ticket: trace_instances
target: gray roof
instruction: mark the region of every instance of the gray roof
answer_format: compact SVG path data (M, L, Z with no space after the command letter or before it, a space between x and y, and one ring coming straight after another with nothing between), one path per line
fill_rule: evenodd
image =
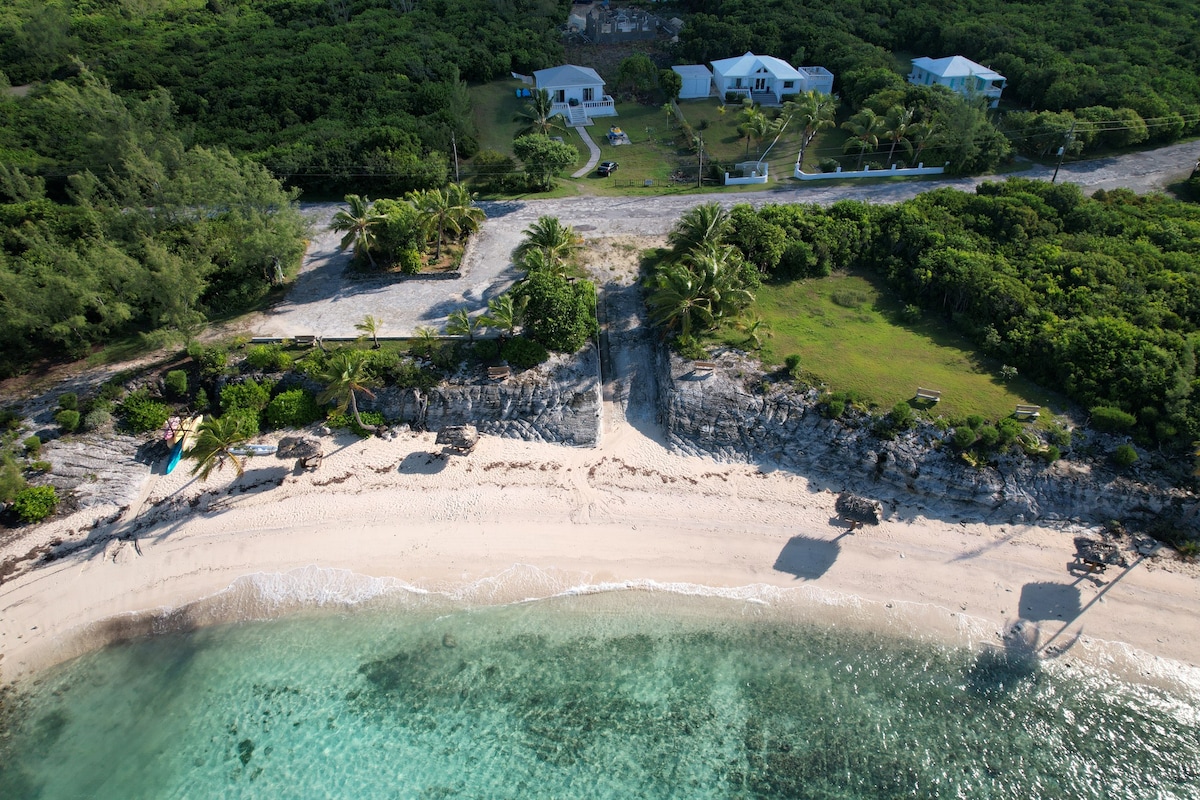
M670 68L684 78L697 78L712 79L712 72L704 65L678 65Z
M557 67L535 71L534 76L537 88L542 89L603 85L606 83L593 68L571 65L563 65Z

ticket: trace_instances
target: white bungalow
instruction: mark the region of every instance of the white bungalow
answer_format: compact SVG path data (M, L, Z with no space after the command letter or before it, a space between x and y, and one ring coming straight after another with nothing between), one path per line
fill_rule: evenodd
M617 116L613 99L604 93L605 82L594 69L573 65L563 65L534 72L535 87L539 90L545 89L550 93L554 113L562 113L572 126L591 125L590 117L607 116Z
M833 75L823 67L802 67L798 69L779 58L747 52L742 56L712 62L714 84L719 96L723 98L729 93L750 97L759 104L769 106L779 106L786 96L805 92L813 89L829 94L832 89Z
M908 82L917 85L942 85L965 96L980 95L988 98L990 107L996 108L1006 83L1005 77L988 68L961 56L953 56L937 59L922 57L912 59L912 71L908 77Z

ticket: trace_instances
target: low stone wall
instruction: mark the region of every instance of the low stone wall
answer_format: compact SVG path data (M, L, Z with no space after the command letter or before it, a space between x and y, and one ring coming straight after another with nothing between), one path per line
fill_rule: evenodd
M390 387L378 390L374 400L366 399L359 404L361 409L381 411L387 420L407 424L417 429L438 430L447 426L472 424L483 434L590 448L599 444L602 401L598 358L594 347L590 347L575 356L556 356L539 368L515 373L504 381L488 383L443 384L426 392Z
M794 178L803 181L825 180L832 179L846 179L921 176L943 174L945 170L944 166L932 167L927 167L922 163L917 167L902 168L894 164L888 169L872 169L868 167L862 170L844 171L840 166L833 172L807 173L802 171L798 164L794 169Z
M804 474L815 488L854 492L937 517L966 516L994 522L1028 522L1038 519L1086 519L1096 523L1118 520L1162 518L1196 522L1197 500L1193 493L1143 484L1115 474L1103 465L1066 459L1048 465L1019 455L1000 458L994 467L972 468L960 459L942 432L928 424L888 442L872 434L870 416L848 414L841 420L824 419L817 410L817 390L800 393L767 381L756 363L738 354L721 355L713 372L696 372L692 365L660 348L657 360L660 412L668 443L682 452L741 462L766 462Z

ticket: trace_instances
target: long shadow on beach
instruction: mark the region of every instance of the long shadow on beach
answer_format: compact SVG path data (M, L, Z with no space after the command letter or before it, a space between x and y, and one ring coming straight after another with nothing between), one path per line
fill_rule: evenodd
M1023 619L1040 621L1073 619L1079 615L1081 610L1080 593L1078 586L1048 582L1026 583L1022 588L1019 603L1020 614Z
M835 562L840 552L839 542L794 535L785 545L773 566L776 571L788 573L799 579L814 580L825 574Z

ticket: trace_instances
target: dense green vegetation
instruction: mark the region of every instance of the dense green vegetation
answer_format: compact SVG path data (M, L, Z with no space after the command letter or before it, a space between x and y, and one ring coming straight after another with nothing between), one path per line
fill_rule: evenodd
M3 135L21 151L35 152L59 185L56 192L47 178L0 165L0 375L13 373L48 353L75 358L114 336L159 330L189 335L213 313L227 313L251 307L299 264L304 226L290 194L262 167L221 148L187 147L175 126L169 97L158 91L141 101L120 99L93 73L85 71L73 80L55 83L24 102L0 96L0 114L17 122Z
M383 195L441 186L451 173L453 146L469 157L476 148L465 81L487 81L515 69L524 72L556 64L562 51L555 27L566 17L562 0L504 0L494 3L451 0L155 0L132 6L126 3L16 0L0 12L0 69L14 86L72 75L75 58L105 78L121 96L143 96L161 87L168 91L198 144L251 155L289 183L306 189Z
M1061 391L1104 420L1125 415L1142 441L1191 441L1200 436L1200 410L1195 352L1200 342L1200 207L1157 195L1141 197L1122 189L1086 198L1077 187L1018 179L981 185L975 194L942 188L889 207L842 200L828 208L792 205L735 210L733 217L754 225L754 242L779 244L743 253L774 282L854 267L869 268L885 280L912 320L929 313L948 320L984 353L1050 388ZM738 243L737 225L722 240Z

